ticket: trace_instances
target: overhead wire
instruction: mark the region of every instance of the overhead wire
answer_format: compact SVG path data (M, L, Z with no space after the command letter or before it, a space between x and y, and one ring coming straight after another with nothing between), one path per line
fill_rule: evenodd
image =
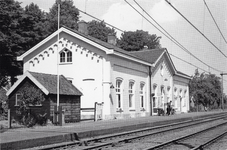
M99 19L98 18L91 15L86 12L83 11L77 8L79 12L81 12L89 16L90 17L91 17L101 22L103 21L106 25L111 26L111 27L116 29L122 32L126 32L108 23L103 20Z
M208 36L206 36L193 24L177 9L167 0L165 0L172 8L186 20L190 25L204 37L212 46L213 44L213 48L214 46L223 56L227 58L227 57L214 43L208 38L206 37Z
M209 72L200 67L199 67L195 65L180 58L170 53L169 54L177 59L178 59L194 67L204 71L205 72L209 73ZM90 17L99 21L104 21L100 19L97 19L99 18L92 16L94 15L90 15L90 14L85 12L78 9L78 10L86 15L88 15ZM122 32L124 32L124 31L106 22L103 22L106 24Z
M210 10L206 2L204 1L206 0L203 0L204 3L206 7L209 12L209 13L211 16L218 30L225 42L227 45L227 42L223 34L222 33L222 32L219 27L217 23Z
M186 48L180 43L172 36L152 17L148 14L146 10L144 10L140 4L136 2L136 0L133 1L140 7L140 9L144 12L157 24L165 33L164 33L149 20L142 14L133 6L126 0L124 1L131 7L145 19L159 31L169 39L183 50L192 56L200 62L205 65L209 67L210 68L219 72L221 72L221 71L211 66L204 62L194 55Z

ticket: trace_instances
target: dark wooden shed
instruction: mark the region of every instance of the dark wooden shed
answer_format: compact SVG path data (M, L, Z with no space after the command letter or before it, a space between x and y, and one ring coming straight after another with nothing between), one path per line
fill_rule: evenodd
M16 110L20 107L16 104L20 101L20 91L24 89L27 86L36 88L41 90L45 98L44 102L40 105L33 105L29 107L31 111L42 115L46 114L47 118L51 120L52 121L53 120L54 108L57 104L57 75L48 74L31 72L26 72L10 89L7 93L7 94L9 101L9 107L11 111L10 112L12 118L16 118L17 116ZM59 78L59 86L60 84L59 93L59 105L63 107L62 108L64 115L65 122L76 122L80 121L80 109L81 105L80 98L82 94L75 86L62 75L60 75Z

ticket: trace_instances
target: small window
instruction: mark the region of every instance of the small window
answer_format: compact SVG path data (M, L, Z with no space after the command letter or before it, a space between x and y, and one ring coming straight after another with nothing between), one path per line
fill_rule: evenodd
M60 62L65 62L65 54L66 53L62 52L60 54Z
M72 62L72 52L67 49L66 49L60 52L60 63L71 62Z
M164 74L164 70L163 65L161 65L160 69L160 73L162 77Z
M22 100L21 101L22 97L21 94L16 94L15 106L19 106L21 104Z

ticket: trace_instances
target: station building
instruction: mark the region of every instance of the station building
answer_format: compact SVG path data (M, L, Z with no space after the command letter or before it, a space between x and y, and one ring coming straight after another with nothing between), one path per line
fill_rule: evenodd
M98 103L102 104L102 119L130 118L157 114L157 109L161 108L165 110L167 102L172 101L172 106L176 109L177 113L185 113L189 111L189 90L188 85L190 78L189 76L178 71L176 69L166 49L164 48L151 50L147 49L135 52L128 52L116 46L116 39L113 35L108 36L108 42L101 41L88 35L88 31L86 29L86 23L83 22L79 24L79 31L72 30L66 27L62 27L22 55L17 58L19 61L23 61L23 72L26 73L28 71L32 72L56 75L62 75L68 80L82 93L81 100L81 108L94 108L94 104ZM82 112L81 115L86 114L86 112ZM59 42L58 39L58 32L59 34Z

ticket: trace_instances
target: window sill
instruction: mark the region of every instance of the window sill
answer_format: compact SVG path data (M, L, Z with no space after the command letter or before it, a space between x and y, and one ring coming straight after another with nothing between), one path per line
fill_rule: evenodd
M135 109L129 109L129 111L135 111Z
M145 108L140 108L140 111L146 111Z
M59 65L70 65L74 63L71 62L62 62L64 63L59 63Z
M123 112L123 109L122 108L118 108L117 107L116 112Z

